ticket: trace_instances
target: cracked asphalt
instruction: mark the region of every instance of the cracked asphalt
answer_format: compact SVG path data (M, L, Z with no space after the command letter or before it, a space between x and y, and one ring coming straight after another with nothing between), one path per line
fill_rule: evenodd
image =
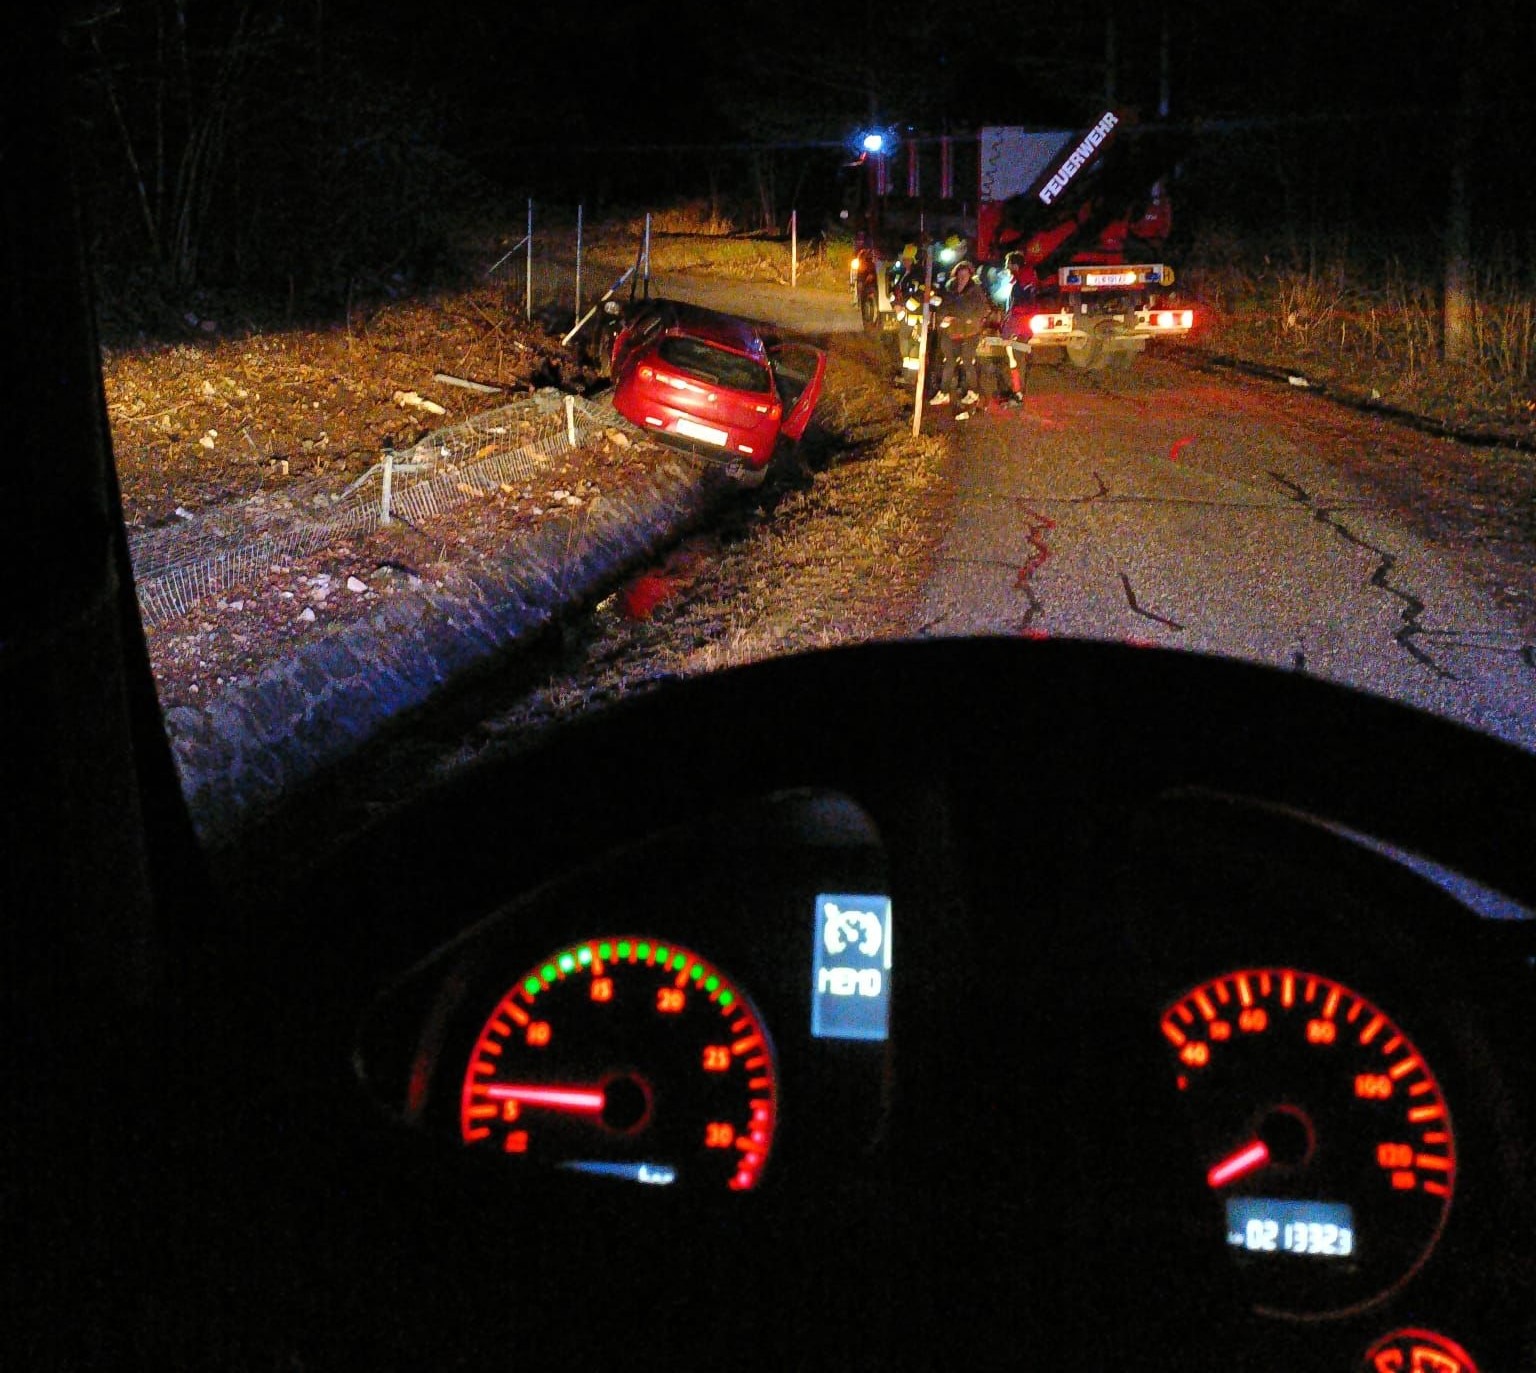
M1349 446L1377 443L1371 423L1347 424L1327 405L1188 371L1149 356L1127 373L1085 375L1064 367L1033 371L1023 408L980 408L967 422L940 414L932 427L954 430L954 516L924 596L921 633L941 635L991 633L1118 639L1231 656L1310 673L1425 708L1536 751L1536 633L1490 596L1465 553L1426 538L1397 502L1352 477ZM1435 461L1433 444L1425 440L1422 461Z

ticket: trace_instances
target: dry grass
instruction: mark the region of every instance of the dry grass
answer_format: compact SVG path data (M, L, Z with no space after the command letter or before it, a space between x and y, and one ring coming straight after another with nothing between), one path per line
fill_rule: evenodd
M834 463L809 486L789 492L730 532L680 560L684 592L643 621L624 619L619 596L598 607L591 639L560 675L484 729L496 741L531 737L547 726L667 680L845 643L908 636L916 627L918 599L945 523L938 509L948 497L939 473L945 445L935 438L913 439L899 428L898 402L872 358L833 354L828 392L838 400L818 417L841 443L870 443L858 459Z
M1536 292L1528 277L1507 264L1484 268L1474 282L1473 357L1467 364L1447 364L1443 359L1439 290L1395 260L1371 271L1340 261L1312 273L1268 264L1257 273L1213 243L1209 266L1188 273L1187 282L1205 306L1204 345L1253 361L1290 367L1331 384L1452 423L1505 424L1529 419L1536 397Z
M651 214L651 269L657 273L696 272L739 281L762 281L788 285L792 278L799 285L840 289L846 287L851 240L838 241L804 233L793 246L786 230L782 236L742 233L732 221L710 213L706 205L686 205ZM618 271L634 262L644 241L645 219L632 217L587 229L585 249L592 258Z
M668 208L652 211L649 216L653 233L673 235L731 236L739 232L736 223L705 201L692 201ZM637 238L644 233L645 215L629 219L622 227L630 237Z

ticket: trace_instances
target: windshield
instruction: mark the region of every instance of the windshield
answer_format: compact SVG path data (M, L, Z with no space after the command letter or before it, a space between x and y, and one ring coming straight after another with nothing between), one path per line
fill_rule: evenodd
M693 337L673 335L663 338L656 351L661 360L693 377L721 386L750 393L765 393L772 390L772 376L766 366L727 349Z
M410 55L420 31L342 4L308 14L187 4L167 29L155 5L84 11L69 30L112 434L156 684L184 787L206 838L229 834L323 766L359 758L392 723L489 664L496 682L395 765L390 795L488 749L526 746L559 721L671 678L850 641L974 634L1105 639L1243 659L1344 681L1536 749L1536 502L1532 495L1536 288L1514 244L1530 218L1530 192L1503 153L1512 118L1494 103L1529 24L1498 7L1450 27L1448 58L1407 16L1317 10L1321 46L1262 5L1115 15L1106 26L1066 5L1032 13L1031 42L987 56L940 16L912 15L922 38L791 6L773 47L721 50L678 16L665 64L689 75L685 98L625 104L647 72L626 41L647 23L632 6L604 12L612 40L592 49L579 16L454 6L456 40L487 57L440 85ZM617 322L647 299L688 300L818 347L827 359L811 426L759 470L712 455L620 419L610 404ZM941 278L963 257L990 283L963 312L937 298L927 321L892 292L903 256ZM767 370L695 339L667 338L660 354L681 370L767 395ZM1013 12L983 5L974 22L1018 32ZM604 553L605 521L648 531ZM928 53L923 81L895 79L916 50Z
M1536 283L1530 260L1533 7L1486 0L1438 16L1338 3L1035 4L905 12L794 0L724 42L719 6L364 5L360 0L71 0L46 43L5 44L5 230L11 587L0 658L13 745L6 761L7 1166L0 1170L13 1324L35 1367L426 1368L628 1366L981 1367L1050 1347L1072 1368L1531 1368L1536 1307Z

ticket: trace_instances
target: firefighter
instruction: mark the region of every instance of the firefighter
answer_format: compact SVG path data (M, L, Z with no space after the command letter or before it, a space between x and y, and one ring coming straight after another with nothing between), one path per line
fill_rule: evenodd
M896 326L894 331L902 370L895 379L899 383L907 382L907 372L916 370L918 363L921 313L925 284L917 244L907 243L893 265L890 291Z
M941 269L952 272L959 261L966 258L968 245L966 240L958 234L950 234L938 248L937 260Z
M967 259L960 259L951 269L938 321L941 368L940 388L929 403L936 406L948 405L963 381L966 389L959 396L959 404L967 406L974 405L980 399L976 390L977 374L976 350L991 306L985 291L976 281L973 264Z
M1009 310L1022 309L1032 309L1039 290L1039 277L1034 267L1023 252L1015 250L1006 255L1004 264L1012 283L1008 303Z

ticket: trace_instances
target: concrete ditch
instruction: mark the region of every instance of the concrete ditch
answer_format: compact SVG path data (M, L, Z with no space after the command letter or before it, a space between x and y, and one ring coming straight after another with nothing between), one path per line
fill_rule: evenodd
M176 707L166 712L166 729L194 824L205 845L220 846L286 793L348 756L400 715L423 706L448 684L533 640L555 621L591 603L695 527L737 490L719 465L667 449L643 476L508 544L496 559L445 578L441 586L399 593L365 619L338 628L288 659L275 662L204 708Z

